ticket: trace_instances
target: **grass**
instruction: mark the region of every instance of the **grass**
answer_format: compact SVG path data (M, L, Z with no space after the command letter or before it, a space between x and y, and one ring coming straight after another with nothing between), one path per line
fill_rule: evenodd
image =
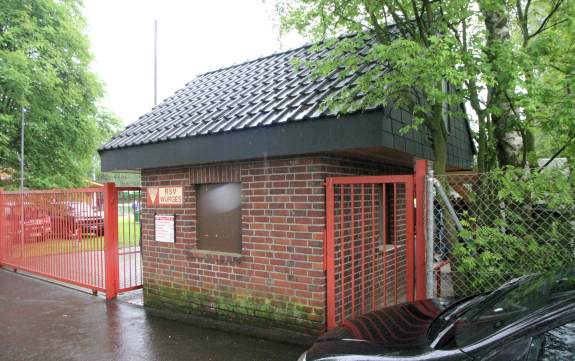
M119 248L122 248L139 245L140 235L140 222L135 222L133 217L127 218L127 222L123 222L122 217L119 217L119 223L118 238Z
M43 256L47 255L93 251L104 251L104 237L91 234L85 236L80 239L63 239L49 240L33 243L24 244L23 249L18 243L12 248L11 257L20 257L21 250L28 257ZM126 218L124 222L122 217L119 217L118 242L119 249L134 246L138 246L140 238L140 223L134 221L133 217Z

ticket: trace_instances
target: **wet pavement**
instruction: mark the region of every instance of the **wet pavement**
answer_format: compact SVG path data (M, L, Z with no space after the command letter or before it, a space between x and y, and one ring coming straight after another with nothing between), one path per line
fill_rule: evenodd
M192 325L148 315L142 307L122 302L106 303L103 298L7 271L0 269L0 360L193 360L217 361L222 360L253 361L296 361L304 347L258 339L246 336L199 328Z

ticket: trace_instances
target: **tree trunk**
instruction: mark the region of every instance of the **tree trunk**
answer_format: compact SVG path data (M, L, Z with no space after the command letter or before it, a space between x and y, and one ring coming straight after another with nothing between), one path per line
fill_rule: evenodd
M426 120L426 127L430 130L432 138L432 146L434 157L433 165L434 171L437 176L442 176L446 174L447 160L448 162L447 148L448 134L443 122L442 112L443 110L441 105L434 105L432 112L432 116Z
M524 161L524 165L529 165L529 167L533 169L538 167L537 161L537 157L535 149L535 136L534 132L530 129L526 127L525 134L523 144L525 157Z
M495 82L489 89L489 104L492 109L491 114L491 119L494 126L494 138L498 161L500 166L513 165L519 165L519 155L522 143L519 134L513 130L513 113L507 95L513 92L509 69L505 69L504 62L508 61L505 54L512 45L510 40L509 19L505 2L500 0L484 0L479 3L481 12L484 16L484 20L487 32L486 52L493 74Z
M478 172L481 173L488 171L488 153L490 150L488 147L488 128L486 122L486 112L481 107L480 101L475 80L471 79L469 82L468 86L470 98L470 104L476 113L478 120L479 129L478 130L478 143L477 166Z

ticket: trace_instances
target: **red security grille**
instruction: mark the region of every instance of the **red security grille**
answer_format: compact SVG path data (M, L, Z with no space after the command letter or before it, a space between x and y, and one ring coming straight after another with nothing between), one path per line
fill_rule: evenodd
M108 299L114 298L118 293L142 287L142 269L141 264L139 211L141 195L139 187L126 187L116 188L111 182L100 188L94 188L13 192L0 192L0 265L28 272L89 289L94 292L103 291Z
M327 235L326 239L327 285L327 327L331 328L346 320L391 304L412 300L414 295L414 227L413 176L367 176L363 177L349 177L327 178Z
M98 291L104 291L106 287L105 283L104 220L104 194L102 189L67 189L69 190L29 191L18 193L7 192L2 194L0 213L2 219L1 264Z
M141 187L117 187L118 201L118 254L119 260L118 264L119 270L119 292L129 291L142 287L142 273L141 240L141 226L140 222L141 202Z

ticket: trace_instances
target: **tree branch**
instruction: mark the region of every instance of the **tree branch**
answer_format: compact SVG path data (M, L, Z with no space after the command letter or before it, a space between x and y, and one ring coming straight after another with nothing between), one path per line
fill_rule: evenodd
M564 0L557 0L553 5L552 9L549 12L542 22L537 30L532 34L528 35L528 39L530 39L534 37L548 29L561 23L566 21L568 19L564 19L557 22L548 27L547 28L547 24L551 19L557 12L563 3ZM525 16L527 17L527 13Z
M528 12L527 14L528 8L530 4L530 0L528 0L525 11L523 11L522 6L522 0L516 0L516 8L519 26L521 30L523 41L523 47L526 47L529 39L529 33L527 24Z
M414 11L415 18L419 33L420 40L421 40L423 44L427 46L427 33L425 25L423 23L422 19L419 15L416 2L415 0L411 0L412 7L413 13Z
M543 166L539 168L538 173L542 172L548 165L552 163L552 161L556 159L562 152L566 150L568 146L572 143L575 138L575 134L571 134L571 135L567 141L560 149L556 151L553 155Z
M369 20L375 31L376 35L381 43L387 43L389 39L389 30L385 29L381 26L377 17L375 13L369 8L367 2L363 1L364 6L368 14L369 18Z
M409 26L405 26L405 22L397 13L394 8L389 8L389 11L391 16L399 30L402 34L403 37L407 38L411 37L412 39L416 39L415 32Z
M552 68L556 70L565 75L570 76L575 76L575 73L570 72L564 69L563 69L556 65L551 63L548 63L547 65Z

